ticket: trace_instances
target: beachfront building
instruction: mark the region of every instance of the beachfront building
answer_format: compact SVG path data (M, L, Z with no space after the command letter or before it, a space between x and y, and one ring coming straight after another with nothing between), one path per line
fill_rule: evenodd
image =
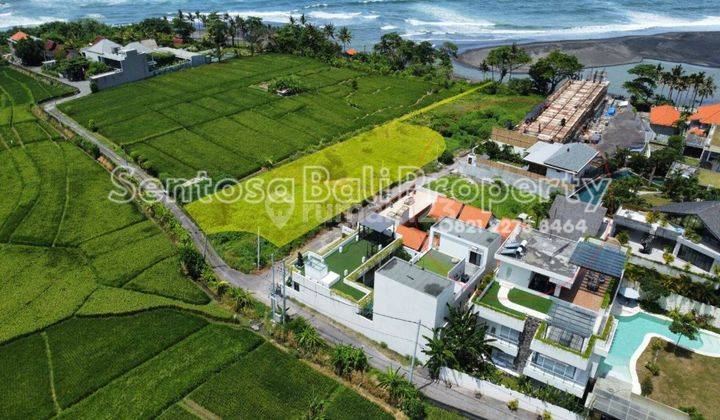
M539 140L556 143L566 143L577 139L586 126L603 106L609 85L607 81L595 80L567 80L551 95L541 107L533 112L520 127L519 131L524 134L537 137Z
M494 338L492 358L496 365L515 374L523 374L539 382L550 385L579 397L583 396L589 380L595 377L602 357L606 356L611 344L615 322L609 312L620 280L623 276L626 256L622 249L597 240L575 241L520 225L495 255L498 266L493 280L486 288L475 295L473 302L474 309L488 326L489 335Z
M523 159L528 165L529 171L548 178L554 179L567 184L577 185L586 177L593 167L591 164L599 155L598 151L589 145L582 143L571 143L567 144L557 143L537 142L527 150L527 154Z
M421 325L422 331L416 355L422 360L423 335L431 335L431 329L442 326L449 307L463 305L473 293L480 278L495 267L494 255L503 242L500 235L456 219L443 218L431 227L426 247L407 260L396 257L403 243L402 230L394 231L394 221L378 214L363 220L355 231L346 230L347 235L338 242L320 251L306 253L301 263L293 263L286 287L288 296L295 299L355 331L375 341L385 343L391 349L405 355L412 355L415 350L418 321Z
M677 134L678 128L678 123L680 122L681 114L678 109L671 105L661 105L659 106L654 106L651 108L649 116L650 126L655 135L654 141L661 143L666 144L668 137Z
M637 257L652 261L659 265L668 265L706 275L711 274L720 267L720 202L707 201L703 202L674 203L653 208L653 213L621 208L614 215L614 227L616 235L619 231L627 232L630 240L628 244Z
M696 145L696 151L703 167L716 171L720 171L720 103L699 107L696 113L690 116L688 120L689 125L688 132L688 138L694 140L690 143Z
M100 90L144 79L158 73L160 70L156 68L157 63L153 59L153 53L165 54L174 56L180 62L176 65L176 69L201 65L207 63L207 57L201 54L194 53L179 49L158 47L156 40L145 40L138 42L132 42L123 46L103 37L99 37L90 45L80 51L87 60L104 63L113 70L107 72L91 76L90 81Z

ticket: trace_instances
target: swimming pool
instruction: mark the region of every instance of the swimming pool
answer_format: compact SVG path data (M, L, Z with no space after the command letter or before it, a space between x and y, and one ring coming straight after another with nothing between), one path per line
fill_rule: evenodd
M594 180L589 182L574 194L574 198L586 203L594 205L600 204L601 201L612 179L602 178L604 179Z
M631 316L617 317L618 324L612 346L608 355L599 366L599 372L601 376L611 376L633 384L633 389L639 388L636 375L631 372L631 363L636 352L642 347L641 353L647 344L646 337L656 335L667 338L674 343L678 341L678 336L669 330L670 321L666 319L643 312ZM696 340L690 340L684 337L680 340L679 345L709 356L720 357L720 336L709 333L705 331L701 331Z

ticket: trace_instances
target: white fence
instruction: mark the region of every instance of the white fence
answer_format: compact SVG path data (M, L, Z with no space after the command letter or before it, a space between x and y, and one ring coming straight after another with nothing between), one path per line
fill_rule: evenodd
M446 368L442 368L440 374L440 379L453 385L490 398L502 401L506 403L512 400L517 400L520 409L541 415L546 411L550 413L553 419L560 420L579 420L584 418L581 415L551 404L499 385L473 377L467 374Z
M715 327L720 328L720 309L712 305L704 304L686 297L675 294L672 294L667 297L659 299L658 304L666 310L671 310L677 307L684 313L693 310L698 314L704 315L708 314L714 317L711 323Z

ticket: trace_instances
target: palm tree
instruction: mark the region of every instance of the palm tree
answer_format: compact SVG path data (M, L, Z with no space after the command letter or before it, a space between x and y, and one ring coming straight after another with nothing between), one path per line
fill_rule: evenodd
M328 39L335 39L335 26L331 23L327 23L323 28L323 33L325 34Z
M479 68L483 75L483 79L486 79L486 76L487 72L491 71L491 69L486 60L483 60L480 65ZM494 78L494 73L493 75L493 80Z
M696 321L696 317L693 311L682 314L677 307L667 313L672 318L672 322L669 328L671 332L678 335L678 338L676 344L676 350L682 337L686 337L690 340L695 340L697 336L699 329Z
M211 282L210 282L209 286L214 289L215 289L217 294L221 299L227 291L231 288L230 284L225 281L215 280Z
M445 332L444 328L434 328L432 337L424 336L427 342L426 348L421 351L429 357L425 365L428 369L432 379L438 379L441 367L447 367L452 368L456 366L457 361L449 343L445 338Z
M700 106L703 106L704 100L708 97L712 97L715 93L717 89L717 85L715 83L713 76L707 76L703 84L700 88L699 93L701 98L700 101Z
M344 50L346 49L348 44L350 43L352 39L352 35L350 31L347 27L344 26L339 29L338 35L338 39L341 41Z
M691 107L694 108L698 93L701 87L705 82L706 73L704 71L696 73L691 76L692 77L693 97L692 95Z

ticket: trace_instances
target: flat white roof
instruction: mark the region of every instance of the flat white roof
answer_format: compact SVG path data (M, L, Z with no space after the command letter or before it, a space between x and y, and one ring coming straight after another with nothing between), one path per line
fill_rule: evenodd
M558 152L563 145L560 143L550 143L539 141L527 149L528 154L523 160L540 165L544 165L546 160Z

